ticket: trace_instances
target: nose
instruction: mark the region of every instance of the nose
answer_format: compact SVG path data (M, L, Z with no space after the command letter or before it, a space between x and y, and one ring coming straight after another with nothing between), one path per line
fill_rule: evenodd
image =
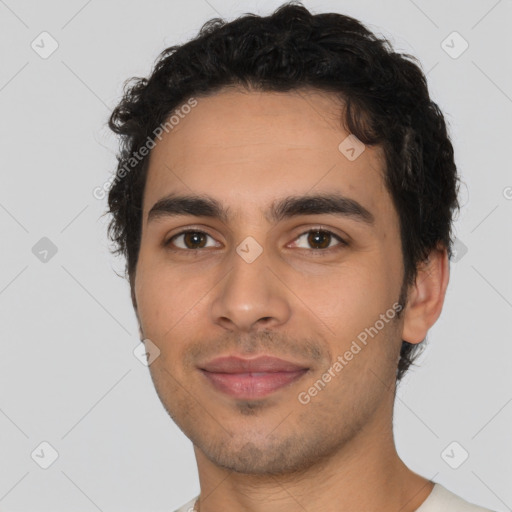
M222 284L215 289L216 294L211 304L212 321L226 329L234 331L247 332L263 329L275 328L286 323L291 315L291 311L287 289L277 277L279 270L271 266L264 250L257 259L249 263L235 252L230 260L231 268Z

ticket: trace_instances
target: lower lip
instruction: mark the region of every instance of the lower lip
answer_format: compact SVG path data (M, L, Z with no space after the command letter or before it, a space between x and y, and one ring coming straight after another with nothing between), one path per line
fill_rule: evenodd
M247 399L262 398L295 381L306 373L307 369L289 372L269 372L265 373L261 372L229 374L227 373L215 373L202 370L202 372L216 389L232 397L243 399Z

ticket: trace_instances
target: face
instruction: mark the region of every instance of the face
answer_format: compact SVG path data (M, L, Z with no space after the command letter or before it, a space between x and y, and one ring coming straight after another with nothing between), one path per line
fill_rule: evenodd
M387 387L394 384L403 324L396 314L403 273L398 217L383 182L384 154L378 147L350 146L350 139L339 147L349 134L341 127L342 108L333 95L307 90L285 93L244 92L232 89L202 98L152 150L143 202L142 238L134 283L136 306L143 336L157 346L161 353L150 365L151 376L165 409L194 444L197 454L216 465L244 473L262 474L300 471L352 445L358 437L377 435L391 423L393 395ZM253 359L263 355L288 361L287 367L214 366L212 360L226 356ZM189 196L189 201L178 201L180 196Z

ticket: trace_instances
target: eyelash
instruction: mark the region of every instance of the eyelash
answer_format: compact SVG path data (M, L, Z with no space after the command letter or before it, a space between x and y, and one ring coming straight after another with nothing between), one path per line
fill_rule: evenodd
M312 228L298 235L295 239L296 241L305 235L314 232L318 232L329 235L338 241L339 243L333 247L309 249L313 254L321 256L321 253L330 253L331 251L340 249L349 245L348 243L338 235L330 230L319 227L316 228ZM213 238L211 235L204 231L193 229L187 229L175 234L164 243L165 247L170 247L173 241L180 236L190 233L203 234L209 237ZM187 252L197 252L205 248L190 249L176 248L170 248L174 252L184 251ZM302 248L298 248L304 250L309 250Z

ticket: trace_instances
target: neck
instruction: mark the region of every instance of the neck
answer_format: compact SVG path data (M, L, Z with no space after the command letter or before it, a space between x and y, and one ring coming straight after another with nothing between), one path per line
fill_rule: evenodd
M200 449L194 447L197 463L201 490L200 501L200 512L237 512L241 510L249 512L303 512L307 510L321 510L325 512L359 512L363 510L378 510L382 512L414 512L429 495L433 487L432 483L408 469L398 456L394 443L391 424L384 427L381 423L364 429L348 443L337 450L327 459L305 469L300 473L273 475L241 474L218 466L208 459Z

